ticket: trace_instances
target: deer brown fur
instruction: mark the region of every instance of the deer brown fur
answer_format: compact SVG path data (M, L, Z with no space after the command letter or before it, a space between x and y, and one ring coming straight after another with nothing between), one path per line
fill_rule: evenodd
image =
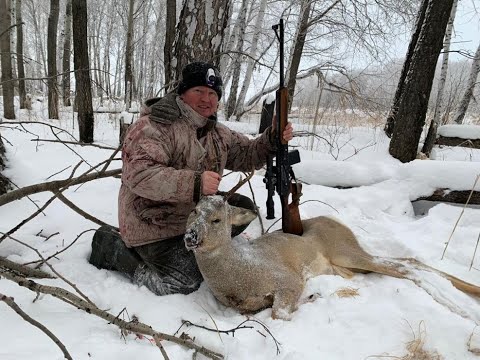
M308 278L324 274L338 274L345 277L350 277L356 272L373 272L395 277L413 280L417 284L421 283L414 273L416 269L435 272L451 281L454 286L465 292L480 296L480 287L468 283L426 265L414 259L381 258L371 255L362 249L355 236L349 228L331 218L322 216L303 221L304 232L302 236L288 234L278 231L266 234L248 243L233 242L230 236L231 225L239 225L252 221L257 214L249 210L230 206L221 196L209 196L202 199L188 219L185 241L187 248L193 250L200 270L207 284L217 299L223 304L237 309L242 312L253 312L272 306L272 318L287 318L295 310Z

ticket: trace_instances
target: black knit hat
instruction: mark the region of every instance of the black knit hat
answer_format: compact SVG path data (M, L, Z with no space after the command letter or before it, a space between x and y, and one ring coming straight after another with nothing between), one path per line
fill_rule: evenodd
M196 86L206 86L212 88L217 94L219 99L222 97L223 83L219 70L212 64L205 62L197 61L199 62L193 62L185 66L182 71L182 78L177 89L177 93L180 95L189 89Z

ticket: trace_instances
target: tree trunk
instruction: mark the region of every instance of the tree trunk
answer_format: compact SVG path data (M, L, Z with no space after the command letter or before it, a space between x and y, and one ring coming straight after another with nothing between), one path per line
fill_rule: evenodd
M3 93L3 97L4 117L7 119L15 119L14 102L14 85L12 73L11 53L10 44L10 39L11 23L9 7L10 5L10 0L0 0L0 41L1 63L1 72L2 74L1 78Z
M16 0L16 12L17 34L17 41L16 45L17 59L18 87L19 87L19 99L20 109L25 109L26 107L25 100L26 102L26 96L25 75L23 53L23 31L22 8L22 0Z
M422 153L429 157L434 145L436 139L438 126L440 122L440 118L444 111L443 96L447 76L448 68L449 55L453 25L455 18L458 0L454 0L449 20L446 31L443 48L443 58L439 82L436 103L434 112L434 116L432 120L422 149Z
M247 59L247 67L242 86L239 96L237 100L237 104L235 112L236 116L236 121L240 121L240 118L243 112L244 104L247 92L251 81L254 68L256 63L257 49L263 23L265 15L265 11L267 3L267 0L261 0L258 13L255 22L254 30L254 34L252 39L249 56Z
M171 76L173 71L171 70L172 64L172 51L175 38L175 29L177 16L176 15L176 0L166 0L166 26L165 33L164 56L164 67L165 85L168 87L171 81L173 80Z
M130 109L132 100L133 82L133 71L132 67L133 57L133 20L134 4L134 0L129 0L129 11L127 23L126 47L125 52L125 102L127 111Z
M10 35L10 48L12 52L11 55L12 76L14 79L18 79L18 77L16 73L17 67L17 57L15 53L16 45L16 31L11 30ZM11 23L10 25L12 26L16 25L16 4L15 0L10 0L10 17ZM17 81L15 81L14 84L14 94L15 92L15 87L17 87Z
M47 82L48 86L48 115L50 119L59 119L58 108L58 100L57 77L57 68L56 64L57 58L57 31L59 12L59 0L50 0L50 12L48 20L48 42L47 46L48 68L48 78Z
M3 142L1 136L0 137L0 195L1 195L5 194L10 187L10 183L7 178L3 175L2 175L1 171L5 168L4 159L5 150ZM1 3L4 0L0 0ZM0 9L2 8L0 4Z
M400 99L403 94L404 90L404 86L408 71L409 71L414 51L417 45L421 30L423 25L425 21L425 14L430 0L422 0L416 22L415 30L410 41L407 52L406 57L404 62L392 105L385 124L384 130L387 136L391 138L392 137L395 125L395 121L398 111Z
M298 71L305 42L307 32L308 28L308 22L310 15L312 3L311 1L302 1L301 6L299 23L297 25L296 37L295 37L293 50L291 54L288 68L286 77L287 81L288 95L288 111L290 112L293 101L295 87L296 85L296 78Z
M247 4L247 0L242 0L242 4L237 20L236 30L235 35L237 39L236 43L235 52L233 55L232 67L233 67L232 75L232 79L229 96L226 105L225 114L226 120L230 120L230 118L233 114L236 107L237 101L237 95L239 83L240 76L241 66L243 62L243 57L241 54L243 47L245 32L246 24Z
M207 61L212 63L217 67L220 62L221 48L223 41L224 33L228 20L229 9L231 5L231 0L213 0L205 2L204 0L185 0L183 6L178 23L177 28L172 61L171 78L177 80L184 66L193 61ZM173 90L176 86L176 84L172 84L168 89Z
M424 20L405 81L395 120L395 125L389 149L391 155L403 162L412 161L417 157L418 145L425 121L429 98L438 57L442 47L446 28L452 10L453 0L446 0L442 1L430 0L427 7Z
M454 120L457 124L462 124L464 118L469 105L471 99L473 95L473 91L477 83L476 80L478 76L480 69L480 43L476 51L472 64L466 89L461 101L455 113Z
M73 33L75 81L76 85L76 105L78 113L79 135L81 142L88 143L93 143L94 123L94 118L92 102L91 82L89 68L88 44L87 33L87 5L86 0L72 0Z
M62 66L63 70L62 82L63 98L63 102L64 106L71 106L70 93L70 70L71 48L72 26L72 0L67 0L66 6L66 10L64 28L65 33L64 34L63 60Z

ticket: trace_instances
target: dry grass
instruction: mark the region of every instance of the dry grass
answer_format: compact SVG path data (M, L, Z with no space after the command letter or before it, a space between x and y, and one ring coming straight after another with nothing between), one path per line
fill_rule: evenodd
M360 295L358 291L359 290L357 287L357 289L349 287L342 287L344 288L340 288L333 293L332 295L336 295L340 298L346 298L355 297Z
M406 349L407 353L403 356L383 355L376 355L370 356L367 358L387 359L410 360L442 360L445 358L439 354L435 351L429 351L424 349L425 342L426 338L426 331L424 321L420 321L418 328L418 332L417 335L411 327L412 331L413 339L406 344Z

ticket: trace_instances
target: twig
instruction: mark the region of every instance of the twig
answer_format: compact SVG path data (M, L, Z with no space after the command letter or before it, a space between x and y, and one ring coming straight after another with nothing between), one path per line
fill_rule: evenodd
M127 322L106 311L100 309L95 305L87 302L65 289L57 287L38 284L32 280L28 280L22 277L16 276L0 269L0 275L36 293L48 294L53 296L88 313L101 318L119 327L118 328L153 337L156 336L163 339L194 350L211 359L216 360L224 359L223 355L198 345L190 341L153 330L152 327L140 322L136 323L131 322Z
M257 215L258 218L260 223L261 228L261 232L263 235L265 231L263 221L259 211L258 210L259 208L256 202L255 194L250 180L249 179L248 183L250 191L251 191L253 203L254 203ZM244 175L246 176L245 172Z
M73 360L63 343L47 328L44 325L32 318L21 309L15 302L13 298L0 293L0 300L6 303L10 307L26 321L34 326L38 328L43 332L60 348L63 353L65 358L68 359Z
M447 249L449 245L453 235L460 220L464 213L465 209L469 202L474 191L476 185L480 177L480 173L476 178L471 191L467 200L457 220L446 244L441 257L441 259L442 261L444 257Z
M472 269L478 247L480 239L480 232L479 235L477 238L477 240L474 252L470 266L469 271Z
M55 194L58 198L61 201L66 205L79 214L85 218L101 226L105 225L109 225L108 224L98 219L92 215L88 214L88 213L81 209L68 199L62 194L58 191L55 191Z
M115 147L102 145L90 143L85 143L74 141L57 140L49 139L31 139L31 141L39 142L43 142L60 143L76 145L81 146L87 146L96 147L102 149L113 150L117 149Z
M37 268L50 259L56 257L60 254L64 252L74 245L81 236L86 233L92 231L96 231L96 229L87 229L82 232L67 246L61 250L51 255L43 260L38 260L25 263L22 265L39 264L35 267Z
M56 195L55 195L49 199L46 203L35 212L27 218L23 220L18 224L0 237L0 243L6 238L15 232L22 226L34 218L39 214L42 213L45 208L52 202L56 199Z
M162 344L161 345L161 340L164 340L159 337L161 336L155 335L154 334L153 338L155 342L155 343L160 350L165 360L169 360L168 354L166 352Z
M228 335L231 333L234 337L235 331L243 329L254 329L254 326L244 325L249 322L252 322L258 324L263 327L263 328L270 336L273 340L275 344L278 356L280 353L280 348L281 344L273 335L266 325L258 320L254 319L246 319L234 328L227 330L220 330L217 328L213 329L205 326L195 324L187 320L182 320L182 324L179 329L175 332L175 336L183 326L190 326L200 328L208 331L227 334ZM263 336L265 335L258 332Z
M10 236L11 239L16 242L34 251L43 262L45 264L46 264L55 275L69 285L82 297L88 302L92 304L94 303L81 291L80 291L76 285L68 280L62 275L58 272L56 270L51 264L49 264L37 249L21 241Z

